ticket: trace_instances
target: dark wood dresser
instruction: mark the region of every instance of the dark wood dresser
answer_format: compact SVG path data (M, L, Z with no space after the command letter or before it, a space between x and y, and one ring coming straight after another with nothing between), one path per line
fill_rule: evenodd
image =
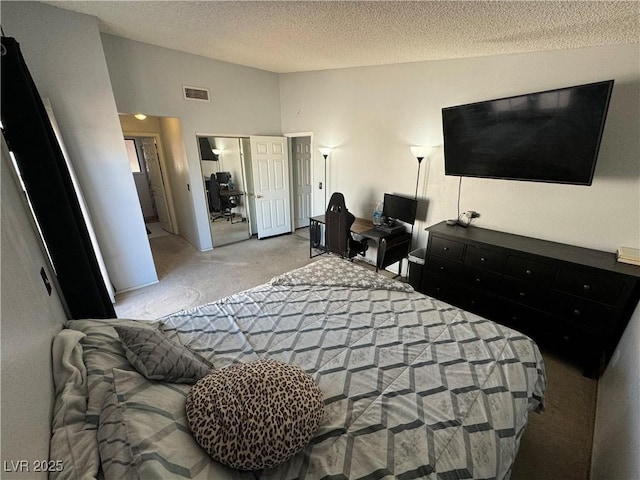
M530 336L542 347L548 348L579 362L587 376L598 378L606 366L640 297L640 267L617 262L614 254L475 227L450 226L442 222L426 229L429 233L427 250L419 288L421 292L516 329Z

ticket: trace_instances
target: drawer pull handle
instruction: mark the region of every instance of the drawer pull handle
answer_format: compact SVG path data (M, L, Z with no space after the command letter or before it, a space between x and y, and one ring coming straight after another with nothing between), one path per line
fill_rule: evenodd
M481 257L480 260L481 262L485 262L488 260L484 257Z
M518 316L515 315L511 317L511 320L516 321L518 320Z
M521 297L525 297L526 295L526 293L524 292L519 292L519 296Z
M481 282L481 279L480 278L476 278L475 280L477 283Z
M574 315L577 316L581 315L581 311L578 309L574 309L573 312Z
M476 303L476 301L475 300L471 300L470 303L470 304L475 305Z
M444 271L445 269L445 267L444 266L440 266L439 269L440 271Z
M585 291L589 291L591 288L592 287L588 284L584 284L583 287L583 288Z
M449 247L443 247L443 251L449 251Z
M525 272L526 275L532 275L533 273L533 271L529 269L526 269Z

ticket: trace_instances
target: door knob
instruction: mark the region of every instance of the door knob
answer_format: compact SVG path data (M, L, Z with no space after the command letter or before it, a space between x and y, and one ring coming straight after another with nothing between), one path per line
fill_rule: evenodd
M258 195L257 193L256 198L261 198L264 196L260 195Z

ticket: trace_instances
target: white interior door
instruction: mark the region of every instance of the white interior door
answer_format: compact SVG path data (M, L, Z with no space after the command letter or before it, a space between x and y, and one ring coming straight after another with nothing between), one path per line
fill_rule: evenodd
M168 232L172 232L168 206L165 192L165 188L156 145L154 137L144 137L142 140L142 148L144 159L148 169L149 175L151 192L156 205L156 209L161 227Z
M287 142L286 137L251 136L250 140L256 212L257 234L259 239L290 232L292 231L290 199L289 164Z
M293 187L295 203L294 204L294 224L296 229L299 228L309 226L311 213L311 195L312 191L311 180L311 141L310 137L294 137L293 160L293 177L295 183Z

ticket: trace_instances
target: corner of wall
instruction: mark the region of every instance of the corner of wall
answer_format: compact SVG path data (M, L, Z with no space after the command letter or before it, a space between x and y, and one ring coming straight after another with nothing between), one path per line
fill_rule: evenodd
M618 479L635 479L640 478L640 409L640 327L640 303L635 310L605 372L599 381L592 455L591 480Z

